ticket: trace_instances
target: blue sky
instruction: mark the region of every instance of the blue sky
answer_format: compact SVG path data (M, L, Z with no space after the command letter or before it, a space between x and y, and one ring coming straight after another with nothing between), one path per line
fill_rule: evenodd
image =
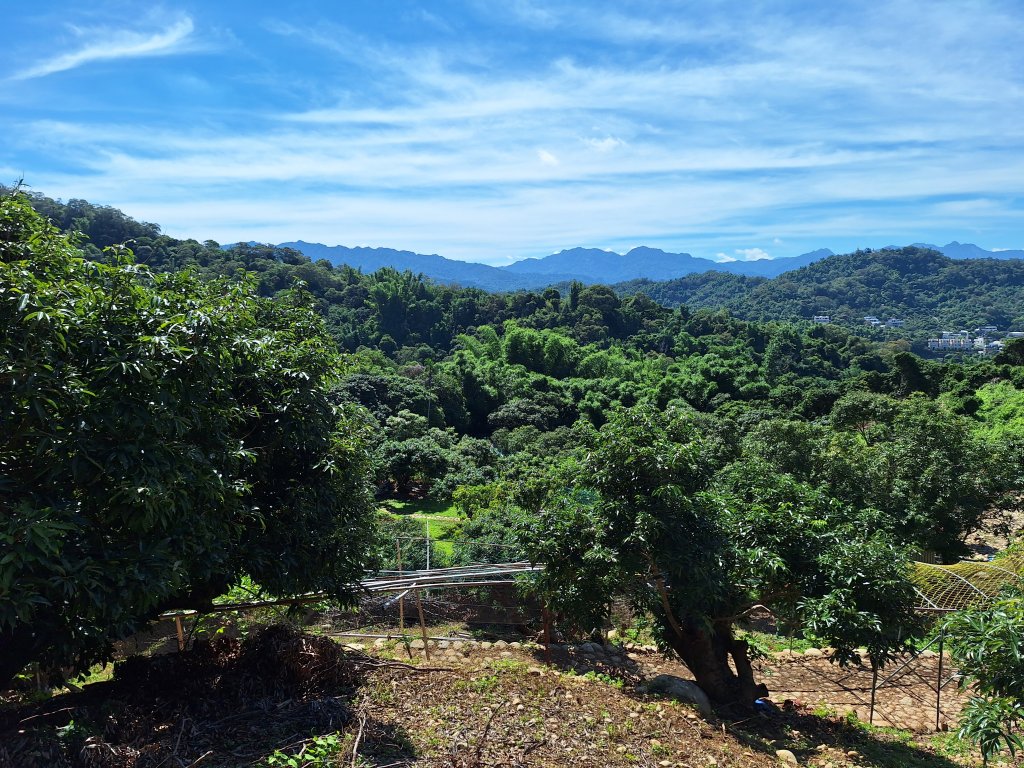
M823 246L839 251L909 242L974 242L986 248L1024 248L1024 4L1018 2L678 2L400 1L135 3L110 1L21 3L0 0L0 181L24 180L45 195L113 205L178 237L279 242L298 238L332 244L387 246L497 264L579 245L624 250L640 244L720 259L790 256Z

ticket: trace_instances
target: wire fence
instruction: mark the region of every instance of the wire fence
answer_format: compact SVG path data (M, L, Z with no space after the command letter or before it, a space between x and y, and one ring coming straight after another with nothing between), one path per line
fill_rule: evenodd
M198 639L213 633L243 634L260 625L284 622L351 642L420 638L426 641L510 638L543 641L557 635L543 606L517 583L542 569L525 561L382 571L363 580L355 603L342 607L317 594L224 603L207 612L182 611L166 614L144 630L117 644L115 657L169 653L188 648ZM863 663L843 670L828 663L829 649L793 650L794 642L803 649L799 628L776 626L769 613L755 619L752 629L776 636L775 648L789 646L789 652L778 652L761 664L770 687L781 695L851 713L872 723L921 730L942 730L955 723L968 693L959 688L960 676L945 651L945 634L937 630L929 644L884 669L874 668L866 657ZM986 604L1005 586L1022 582L1024 558L1017 554L992 562L965 562L946 566L915 562L913 578L920 600L919 610L931 615ZM627 605L617 605L606 631L618 627L618 642L630 642L622 628L637 624ZM407 553L423 541L417 537L402 537L396 544L396 552ZM418 551L425 562L431 543ZM399 553L398 564L415 560Z

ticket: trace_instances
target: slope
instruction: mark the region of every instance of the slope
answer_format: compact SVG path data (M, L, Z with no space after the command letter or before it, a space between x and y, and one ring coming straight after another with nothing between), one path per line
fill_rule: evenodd
M1024 330L1024 260L971 259L955 260L929 248L909 247L833 256L771 279L707 273L659 283L640 281L616 286L622 294L643 293L666 306L685 304L693 308L726 308L746 319L808 320L815 315L827 315L844 324L860 324L866 315L903 318L911 332L934 332L941 329L968 328L991 324L1003 329Z

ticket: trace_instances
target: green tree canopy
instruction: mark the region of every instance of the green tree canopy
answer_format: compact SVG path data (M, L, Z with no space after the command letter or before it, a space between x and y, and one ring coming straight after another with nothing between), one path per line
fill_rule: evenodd
M204 281L189 273L156 274L116 253L105 264L83 260L71 243L16 196L0 199L0 508L0 688L27 662L88 662L102 656L110 639L126 635L164 608L206 603L245 573L272 592L283 594L320 588L343 597L362 571L371 513L364 422L352 406L346 412L332 405L327 392L340 362L321 321L298 291L276 301L259 297L252 282Z
M713 482L722 451L706 440L696 418L682 411L660 412L647 405L617 412L599 431L581 466L560 466L536 515L522 517L523 542L533 560L547 564L538 584L542 595L558 613L577 617L584 627L596 627L606 615L612 596L626 595L637 609L652 612L658 624L661 640L684 660L701 686L718 705L750 706L766 690L755 682L746 644L733 629L756 606L767 606L779 616L798 619L834 645L841 663L856 657L855 647L866 644L877 661L907 644L907 629L915 626L913 590L906 576L906 559L895 543L856 511L809 486L755 462L735 465Z

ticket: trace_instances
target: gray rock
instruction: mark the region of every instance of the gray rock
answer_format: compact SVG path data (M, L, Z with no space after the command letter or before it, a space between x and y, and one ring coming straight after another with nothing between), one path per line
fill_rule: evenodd
M776 749L776 755L780 762L787 765L800 765L796 757L792 751L784 749Z
M707 695L696 683L673 675L661 674L656 677L647 684L646 689L647 693L656 693L669 696L679 701L693 705L702 715L709 716L712 712L711 704Z

